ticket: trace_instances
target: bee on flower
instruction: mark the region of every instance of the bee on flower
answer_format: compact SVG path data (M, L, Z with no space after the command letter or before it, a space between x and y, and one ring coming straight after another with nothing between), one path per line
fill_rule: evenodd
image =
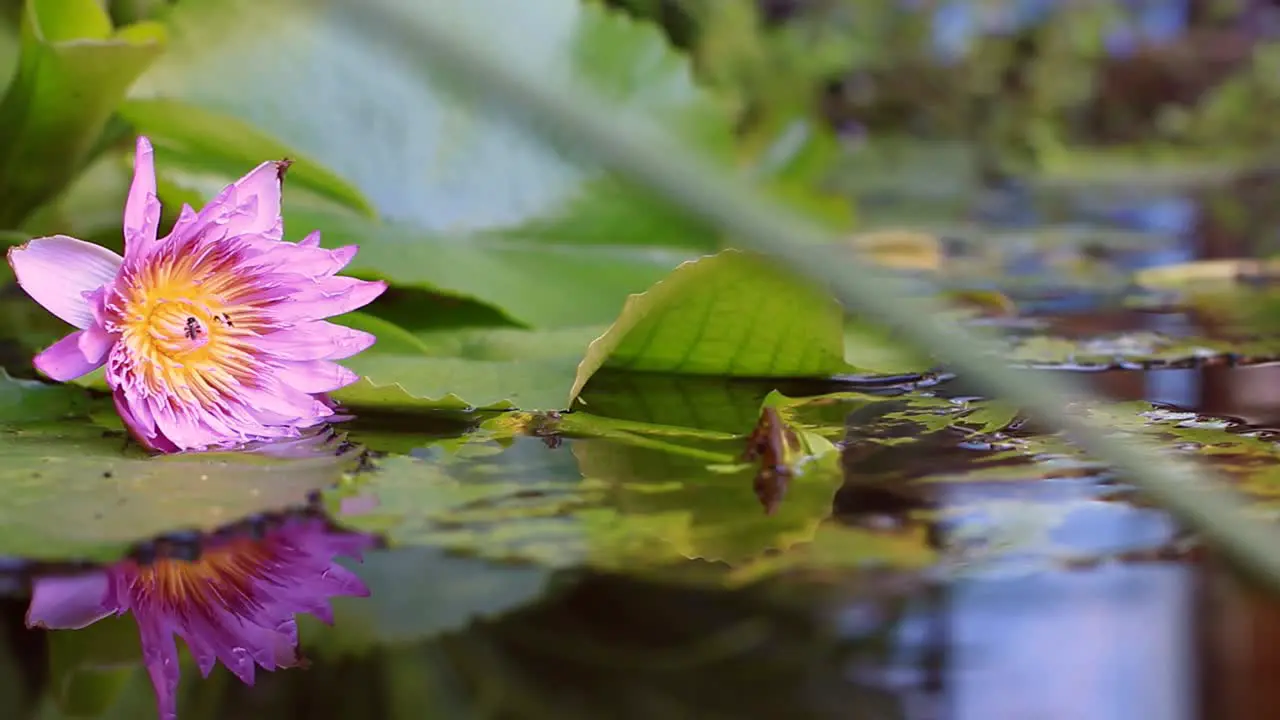
M265 162L228 187L198 212L185 204L169 235L157 238L160 213L151 143L138 138L134 174L124 212L124 257L97 245L66 236L41 237L9 250L8 259L20 286L43 307L78 329L37 355L33 363L40 372L57 381L73 380L103 366L118 412L136 440L155 453L232 447L246 442L293 437L334 417L335 409L325 394L355 382L359 377L334 361L351 357L374 344L375 336L325 320L367 305L385 290L385 284L336 275L356 256L357 246L321 249L317 231L296 243L284 241L280 190L289 162Z

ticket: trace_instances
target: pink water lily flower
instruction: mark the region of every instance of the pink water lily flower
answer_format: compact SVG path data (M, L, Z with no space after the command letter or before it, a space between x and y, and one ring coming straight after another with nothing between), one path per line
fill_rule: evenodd
M371 535L333 533L319 520L296 521L269 533L261 541L244 538L224 540L204 549L199 561L161 559L146 567L129 560L97 572L72 576L48 576L35 579L26 619L28 627L65 630L82 628L110 615L132 614L139 628L144 661L154 687L162 720L177 718L176 690L181 669L174 634L184 639L202 674L207 677L219 660L244 683L253 685L257 665L268 671L299 665L296 613L311 613L327 623L333 622L329 598L337 596L368 596L369 590L355 574L332 559L339 554L357 559L376 542Z
M230 447L249 441L292 437L335 416L334 404L324 394L357 381L358 376L333 361L351 357L374 344L374 336L324 320L364 306L385 291L385 284L336 275L357 253L356 245L330 250L320 248L318 231L297 243L282 241L281 183L289 162L265 162L225 189L198 213L185 204L170 234L157 240L160 213L151 143L138 138L134 174L124 213L124 258L101 246L65 236L41 237L9 250L8 259L22 288L49 311L78 329L39 354L33 364L53 380L68 381L106 365L106 377L118 411L134 437L149 450L164 452Z

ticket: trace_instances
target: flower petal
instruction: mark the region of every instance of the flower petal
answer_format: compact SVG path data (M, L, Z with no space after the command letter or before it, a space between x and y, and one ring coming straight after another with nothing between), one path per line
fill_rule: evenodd
M327 393L359 381L360 376L345 367L329 361L316 360L303 362L289 363L279 370L277 377L286 386L305 393Z
M33 583L32 595L25 619L27 627L51 629L80 629L121 610L114 600L110 575L103 570L90 573L72 576L47 576L36 579Z
M334 275L348 265L358 252L358 246L352 245L330 250L314 247L274 242L252 260L255 265L274 266L278 272L300 275L310 280L324 278Z
M119 271L123 259L109 249L67 236L53 236L34 239L23 245L8 250L8 260L21 287L42 306L61 319L78 328L88 328L93 320L91 306L83 294L97 289L112 281Z
M34 358L33 363L38 370L55 381L63 382L77 378L95 370L105 362L113 340L103 331L92 327L88 330L82 330L71 333L43 351ZM109 341L104 344L98 341L103 335Z
M289 164L281 161L269 161L261 164L221 192L199 214L198 226L211 221L225 225L228 238L243 235L253 235L276 241L281 239L283 226L281 220L281 187L283 175Z
M358 309L368 304L385 292L387 285L385 281L367 281L347 276L327 277L301 289L290 297L288 301L273 309L274 315L286 321L315 320L336 316Z
M99 324L95 323L83 331L78 343L80 351L88 358L95 358L100 357L105 359L116 340L116 336L108 332Z
M290 329L273 332L256 339L256 344L262 349L279 357L297 361L322 360L338 360L351 357L372 346L378 338L370 333L325 321L306 322Z
M145 400L133 400L123 387L115 387L113 391L113 399L115 407L131 436L146 449L153 452L166 453L178 452L179 448L170 440L157 430L155 419L147 406ZM112 375L108 371L108 382L112 382Z
M136 147L133 177L126 203L123 222L125 245L125 256L130 259L147 254L155 246L160 216L160 206L157 192L152 145L146 137L138 137Z

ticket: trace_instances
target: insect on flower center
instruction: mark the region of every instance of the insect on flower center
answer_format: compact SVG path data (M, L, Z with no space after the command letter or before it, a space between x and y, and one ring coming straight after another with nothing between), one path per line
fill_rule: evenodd
M219 313L197 303L186 301L163 301L155 305L146 319L147 334L153 347L162 354L175 360L186 359L193 355L204 355L213 341L231 325L232 321L227 313Z

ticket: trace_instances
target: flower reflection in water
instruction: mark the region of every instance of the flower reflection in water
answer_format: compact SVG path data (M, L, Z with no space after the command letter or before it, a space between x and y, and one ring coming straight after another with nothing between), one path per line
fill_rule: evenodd
M219 660L246 684L253 684L256 665L268 671L299 665L296 613L309 613L330 624L333 620L328 598L339 596L368 596L368 589L356 575L333 561L339 555L357 559L376 542L370 535L336 533L321 519L296 519L266 533L264 539L230 538L209 541L198 560L159 559L146 567L127 560L95 573L36 579L26 620L28 626L52 629L79 629L110 615L132 612L140 631L144 659L156 692L161 719L175 718L179 662L174 633L183 638L205 677Z

